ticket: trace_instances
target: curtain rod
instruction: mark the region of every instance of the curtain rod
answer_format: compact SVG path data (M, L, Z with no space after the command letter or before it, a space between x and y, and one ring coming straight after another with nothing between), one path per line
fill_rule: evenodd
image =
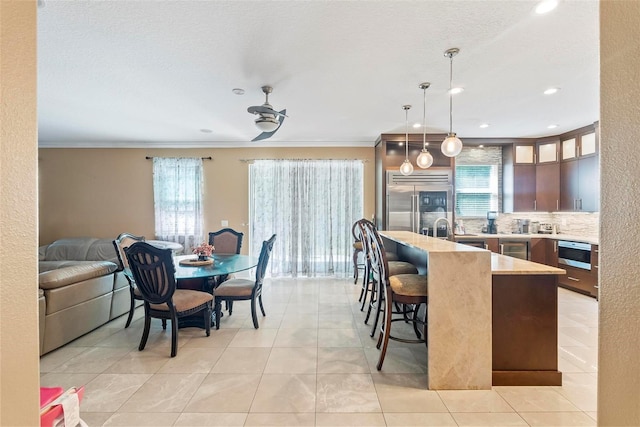
M239 159L240 162L249 163L259 160L268 160L281 161L285 160L290 161L313 161L336 160L354 160L361 161L364 163L366 163L370 161L367 159L351 159L347 158L339 159L332 159L316 158L312 159L304 158L300 158L278 159L270 159L262 158L264 159L256 158L254 159Z
M212 157L203 157L200 159L205 160L212 160ZM151 160L155 157L146 156L145 159L150 160Z

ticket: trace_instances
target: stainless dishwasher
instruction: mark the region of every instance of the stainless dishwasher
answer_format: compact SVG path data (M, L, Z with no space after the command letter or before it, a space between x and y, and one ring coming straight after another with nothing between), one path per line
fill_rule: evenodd
M530 260L529 251L529 240L515 239L499 239L499 245L500 253L505 255L526 260Z

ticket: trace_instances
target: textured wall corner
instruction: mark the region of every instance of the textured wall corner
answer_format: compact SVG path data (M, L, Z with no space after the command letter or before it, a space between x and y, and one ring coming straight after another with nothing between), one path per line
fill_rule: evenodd
M638 261L637 244L640 232L637 222L640 212L640 175L637 171L640 158L640 46L637 42L640 38L640 1L601 1L600 6L601 97L601 196L599 352L598 381L598 426L640 426L640 407L637 402L640 391L640 365L636 362L640 351L640 265Z
M0 238L3 243L0 247L0 379L0 425L23 426L38 425L39 352L37 295L37 182L36 41L36 1L4 0L0 2L0 79L0 195L2 202L0 206Z

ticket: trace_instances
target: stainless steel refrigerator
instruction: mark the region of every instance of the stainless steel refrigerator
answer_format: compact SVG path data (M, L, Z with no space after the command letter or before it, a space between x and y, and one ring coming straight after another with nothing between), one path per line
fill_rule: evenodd
M438 218L446 217L451 225L453 220L452 207L452 191L451 170L438 170L414 171L412 175L404 176L397 171L387 171L386 218L385 229L408 231L440 237L447 237L446 223L442 221L438 224L438 229L434 231L434 223Z

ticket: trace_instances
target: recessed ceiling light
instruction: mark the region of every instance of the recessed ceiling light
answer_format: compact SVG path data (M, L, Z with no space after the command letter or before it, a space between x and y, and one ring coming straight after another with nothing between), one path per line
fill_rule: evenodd
M243 95L245 93L244 89L240 88L236 88L232 89L232 92L237 95Z
M484 123L479 126L481 128L488 128L489 126L489 124L488 123Z
M419 123L414 123L413 126L413 128L420 128L421 126L421 124Z
M543 92L545 95L549 95L557 93L559 90L559 88L558 88L553 87L548 89Z
M455 87L450 89L450 93L453 95L458 94L464 91L464 89L460 87Z
M558 127L558 125L556 124L552 124L548 126L548 129L554 129Z
M534 11L538 14L543 14L547 13L556 8L558 4L558 0L544 0L540 2L539 2Z
M200 132L205 133L210 133L214 132L210 129L202 128L204 129L200 129Z

